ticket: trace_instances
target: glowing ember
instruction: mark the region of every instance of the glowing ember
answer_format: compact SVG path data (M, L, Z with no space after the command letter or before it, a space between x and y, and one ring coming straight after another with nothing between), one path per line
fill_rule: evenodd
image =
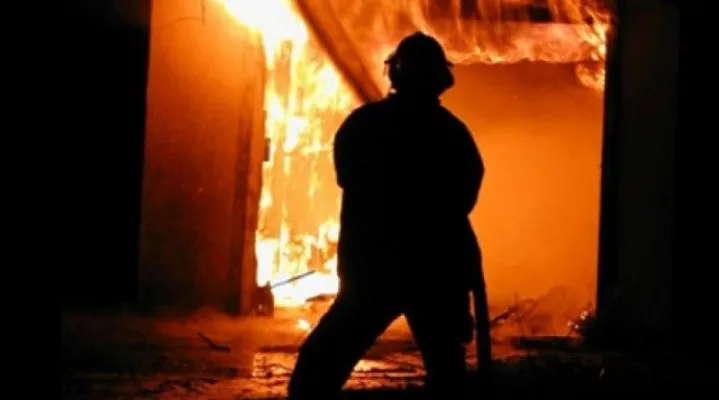
M311 325L307 320L303 319L299 319L298 322L298 326L301 330L305 331L309 331L310 330L312 326Z
M265 163L256 242L258 285L283 281L310 271L315 273L274 288L275 304L279 306L298 306L314 296L337 293L336 254L340 192L335 182L331 151L333 134L348 113L360 103L310 32L307 25L291 0L217 0L238 21L261 37L266 59L267 77L265 93L266 135L270 140L270 160ZM439 24L428 19L427 2L419 0L353 0L335 2L326 0L327 4L342 5L343 9L332 10L343 16L343 22L368 27L364 35L372 38L372 54L367 55L378 68L401 36L413 30L420 30L438 37L447 48L450 58L460 63L484 62L489 63L528 60L577 63L577 74L584 85L601 90L603 85L606 36L609 24L608 15L588 6L581 0L550 0L551 9L564 10L562 15L569 15L569 24L541 24L543 29L532 29L532 23L524 23L524 28L502 36L496 28L500 23L484 24L481 33L476 22L449 11L449 19ZM489 37L510 37L510 46L492 46L487 44ZM363 8L374 4L374 20L356 9L361 3ZM380 87L386 88L386 82L378 69L375 79ZM480 8L486 10L488 5L502 2L485 0L478 3ZM459 10L459 2L448 2L455 9ZM383 24L374 23L377 18L383 18ZM302 328L310 323L299 321ZM405 18L388 18L402 14Z

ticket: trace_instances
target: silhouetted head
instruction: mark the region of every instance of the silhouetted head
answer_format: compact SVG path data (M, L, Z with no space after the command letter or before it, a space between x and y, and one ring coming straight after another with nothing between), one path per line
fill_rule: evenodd
M445 52L440 43L433 37L417 32L404 38L399 44L397 48L386 61L390 81L393 89L399 93L409 93L421 95L439 96L455 84L451 69L452 64L447 60Z

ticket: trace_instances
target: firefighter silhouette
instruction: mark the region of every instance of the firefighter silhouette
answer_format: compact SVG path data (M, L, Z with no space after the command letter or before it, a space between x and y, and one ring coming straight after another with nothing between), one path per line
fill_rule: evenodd
M290 399L330 399L336 397L361 357L394 320L404 314L419 348L427 374L426 385L432 397L442 398L466 391L465 345L471 341L474 324L477 328L481 367L487 366L490 360L486 297L479 245L468 218L476 203L484 173L483 161L468 128L441 104L439 97L454 84L451 66L440 43L430 36L416 32L403 39L386 62L392 89L387 98L361 106L349 115L336 133L334 144L334 157L337 181L342 190L338 258L339 292L334 302L302 345L288 388ZM470 312L470 291L475 293L478 323L473 324Z

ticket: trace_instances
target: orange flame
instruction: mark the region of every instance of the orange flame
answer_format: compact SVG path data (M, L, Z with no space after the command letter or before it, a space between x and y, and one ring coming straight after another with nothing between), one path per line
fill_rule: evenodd
M450 59L456 64L489 63L513 63L525 60L554 63L576 63L580 82L597 90L603 90L603 74L607 34L610 28L611 15L599 0L452 0L444 1L422 0L301 0L321 13L333 15L360 51L360 55L372 72L375 83L380 87L387 87L382 62L400 39L413 31L421 31L437 38L444 46Z
M359 102L333 65L310 35L305 22L289 0L224 0L225 9L240 22L261 35L266 57L267 77L265 96L265 109L267 114L265 129L271 144L270 160L264 165L258 229L256 237L257 273L257 285L285 280L311 270L317 272L290 284L272 289L278 306L294 306L302 304L309 298L321 294L337 293L336 260L333 249L337 241L339 226L337 219L339 203L339 192L332 177L331 139L342 120Z

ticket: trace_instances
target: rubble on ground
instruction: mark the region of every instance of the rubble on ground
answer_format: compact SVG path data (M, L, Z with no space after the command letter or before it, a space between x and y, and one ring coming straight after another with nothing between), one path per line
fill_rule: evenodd
M203 309L189 316L143 316L128 314L99 316L64 314L62 319L63 399L78 399L223 399L282 398L300 344L331 301L325 298L302 309L277 311L273 317L232 317ZM554 397L591 395L623 385L630 391L649 386L653 382L673 382L688 371L671 365L651 368L641 362L614 354L590 352L578 345L583 324L594 317L590 310L574 310L574 318L553 318L558 321L547 327L546 320L554 302L563 302L564 295L560 290L537 299L521 300L492 308L496 387L509 397L545 394ZM422 382L424 371L421 360L405 322L400 318L385 332L357 367L347 385L347 398L413 398ZM474 345L468 345L468 364L474 365Z

